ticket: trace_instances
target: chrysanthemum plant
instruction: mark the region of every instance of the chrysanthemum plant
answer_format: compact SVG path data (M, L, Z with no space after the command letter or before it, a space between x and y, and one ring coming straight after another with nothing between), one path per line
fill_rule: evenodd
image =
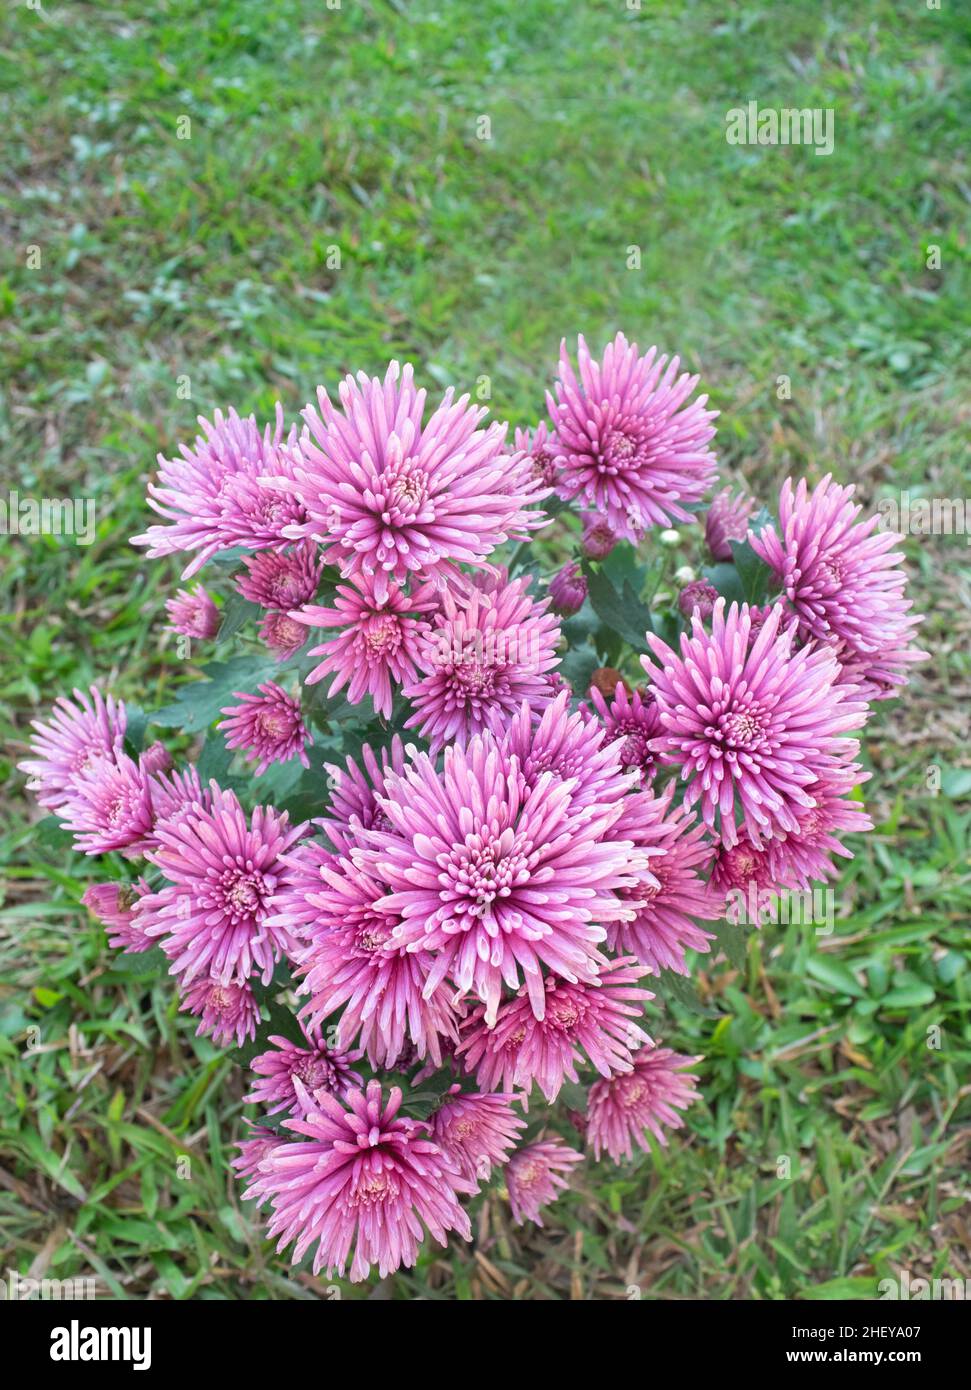
M360 1277L414 1264L422 1238L470 1237L469 1200L489 1183L506 1194L514 1222L535 1221L570 1180L585 1148L621 1164L677 1126L696 1095L693 1057L677 1055L657 1037L663 996L690 1001L691 961L716 949L737 961L768 900L833 878L844 832L867 830L858 737L873 702L891 696L919 657L896 537L860 515L847 487L785 483L776 516L717 484L714 418L693 376L618 336L596 363L580 338L576 370L564 347L545 422L514 434L452 391L431 411L409 368L344 380L335 403L322 388L298 428L217 414L194 443L160 464L148 501L161 519L135 540L152 558L182 553L186 580L206 566L207 579L168 601L169 623L200 673L154 714L131 710L96 688L58 701L22 765L40 801L104 873L82 896L133 971L170 975L175 1002L217 1046L236 1047L253 1113L235 1164L247 1197L264 1206L269 1234L315 1269ZM701 522L712 562L698 573L680 562Z

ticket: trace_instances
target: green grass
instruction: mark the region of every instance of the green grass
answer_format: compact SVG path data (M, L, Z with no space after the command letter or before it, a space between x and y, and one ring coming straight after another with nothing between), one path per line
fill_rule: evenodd
M771 499L787 472L854 480L870 503L900 492L961 498L967 489L971 301L967 229L968 28L956 4L931 12L920 3L651 3L406 3L231 0L215 7L133 3L6 10L0 47L4 100L0 491L96 499L98 539L85 549L51 537L0 543L0 711L4 901L0 916L0 1262L55 1277L93 1268L116 1295L326 1297L326 1285L277 1261L240 1205L225 1164L242 1112L239 1072L175 1016L172 992L127 978L79 903L78 862L39 838L16 770L29 722L63 689L95 678L147 707L163 703L183 673L159 613L177 572L126 545L145 524L144 485L158 450L169 452L215 407L296 412L320 382L406 356L429 383L473 390L488 377L495 414L532 424L564 333L600 343L617 329L683 355L722 409L718 445L724 469ZM703 1055L703 1103L668 1148L620 1170L589 1165L542 1231L514 1232L504 1200L493 1195L477 1215L475 1248L425 1252L418 1270L392 1280L391 1295L438 1298L709 1297L869 1296L893 1269L966 1276L968 989L971 563L963 538L924 537L907 547L932 659L867 729L868 797L877 823L841 879L834 936L777 926L750 940L744 968L698 963L711 1015L676 1010L668 1041ZM724 112L754 97L763 106L834 107L836 151L728 146Z

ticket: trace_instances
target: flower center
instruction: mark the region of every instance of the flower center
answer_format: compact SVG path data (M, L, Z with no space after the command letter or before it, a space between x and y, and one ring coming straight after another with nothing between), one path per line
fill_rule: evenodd
M267 891L263 876L257 871L234 868L225 872L222 878L223 901L231 916L236 919L252 919L263 907Z
M729 747L749 749L757 747L762 743L765 737L765 729L760 710L740 709L724 713L719 717L718 728L723 740Z
M365 655L368 660L378 660L394 653L401 646L401 627L397 616L391 613L383 612L367 618L362 625L361 632L363 640Z

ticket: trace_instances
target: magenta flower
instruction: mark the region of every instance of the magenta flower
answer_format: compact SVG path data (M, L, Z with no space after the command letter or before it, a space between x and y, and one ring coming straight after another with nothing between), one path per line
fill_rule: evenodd
M533 477L531 459L505 451L505 424L477 429L486 409L470 406L466 395L455 402L450 388L440 407L424 422L425 392L414 387L412 368L392 361L383 380L348 376L339 387L340 409L336 408L322 387L317 392L319 412L309 405L303 413L307 428L294 453L293 484L285 484L308 506L308 522L290 533L310 536L324 544L326 560L339 565L344 578L361 573L373 576L375 596L380 602L390 581L403 585L411 574L424 578L454 574L457 563L480 564L507 538L523 539L547 518L528 508L546 494Z
M166 520L132 539L133 545L146 546L149 557L156 558L182 551L196 553L181 576L189 579L218 551L238 546L255 550L286 546L285 530L306 520L302 506L291 496L260 481L265 474L290 476L290 465L284 444L282 407L278 404L275 425L261 430L253 416L243 419L232 409L226 418L217 410L212 423L200 416L203 434L195 439L193 448L180 446L181 458L167 459L160 454L158 480L149 485L148 505ZM285 447L293 446L297 433L291 429Z
M394 1087L383 1105L380 1082L371 1081L365 1091L351 1091L347 1109L331 1095L321 1095L319 1108L304 1118L284 1121L285 1127L304 1138L280 1143L266 1153L244 1198L271 1203L268 1235L279 1238L278 1251L294 1242L294 1264L316 1243L312 1271L344 1274L352 1247L351 1281L364 1279L376 1264L382 1277L415 1264L423 1226L444 1247L449 1230L471 1239L469 1220L458 1199L473 1188L441 1148L427 1137L427 1125L398 1115L403 1093Z
M344 769L327 763L328 783L331 794L327 817L321 822L329 837L343 853L349 854L348 836L356 828L389 828L389 823L381 807L380 799L385 793L385 775L388 770L400 774L404 766L404 750L400 736L395 734L389 748L381 751L380 762L368 743L363 745L359 755L363 768L351 758L347 757Z
M827 776L812 787L814 807L797 811L798 830L767 843L770 871L777 881L796 888L807 889L813 880L822 881L836 877L838 872L830 857L834 854L846 858L854 857L839 837L845 833L860 833L873 829L873 824L863 805L845 795L856 785L870 777L855 764L837 775Z
M604 516L598 512L582 511L581 518L583 525L581 544L584 554L593 559L604 559L614 549L620 538Z
M631 959L607 961L596 984L571 984L546 976L546 1005L542 1019L536 1018L526 990L500 1006L494 1027L485 1024L485 1010L479 1007L462 1022L464 1039L457 1051L484 1091L521 1089L528 1096L534 1081L551 1105L567 1079L577 1083L576 1065L586 1057L602 1076L632 1069L632 1050L652 1041L636 1021L642 1014L644 1004L655 996L637 985L646 968Z
M561 568L550 582L549 591L554 610L559 614L568 617L580 611L587 596L588 588L587 580L583 575L578 562L572 561Z
M414 751L401 776L386 772L386 795L380 801L392 829L357 832L363 848L355 858L391 890L375 906L401 917L394 930L395 942L414 952L433 952L433 961L425 987L427 997L449 976L462 996L473 992L486 1006L486 1023L495 1022L503 984L518 989L523 972L536 1017L543 1018L546 1000L541 966L570 982L596 980L603 961L598 949L606 922L631 914L614 890L631 885L648 860L629 842L614 838L611 831L622 804L574 809L571 805L572 783L544 772L531 790L496 740L485 733L470 740L469 747L447 746L441 773L427 754Z
M555 399L547 392L547 405L560 448L558 490L566 501L578 498L604 517L617 535L636 543L649 527L694 519L687 506L700 501L716 479L716 460L708 445L715 432L711 422L718 413L705 409L707 396L688 402L700 378L678 373L679 358L658 357L653 347L642 357L620 332L604 350L602 366L591 358L582 335L578 340L579 381L575 375L563 340Z
M653 1047L636 1053L632 1072L596 1082L590 1089L587 1107L587 1135L597 1160L605 1149L616 1164L632 1156L634 1144L647 1152L649 1147L646 1135L649 1131L663 1146L668 1142L663 1127L678 1128L683 1124L682 1112L697 1098L696 1077L681 1075L683 1069L697 1062L702 1058L683 1056L661 1047Z
M221 622L220 613L213 599L201 584L196 584L192 590L178 590L174 596L165 603L172 630L187 637L208 640L217 636Z
M705 518L705 539L712 557L718 562L732 562L733 556L730 541L745 541L749 521L756 507L755 501L740 494L733 495L730 487L726 487L716 494L712 501Z
M294 1115L304 1115L317 1107L321 1093L343 1098L361 1085L360 1077L351 1069L356 1056L327 1045L318 1029L305 1032L305 1047L282 1036L271 1035L268 1040L274 1047L251 1060L250 1067L258 1078L246 1098L246 1102L264 1106L269 1115L285 1110Z
M864 698L875 700L892 698L896 687L906 684L908 667L928 655L911 645L922 616L911 614L912 601L904 597L906 578L899 568L905 556L893 547L903 538L895 532L878 530L879 516L857 522L861 507L851 501L855 488L835 485L828 473L810 494L803 479L794 491L791 478L783 484L779 501L781 536L771 524L749 538L757 554L770 566L798 618L801 635L832 647L841 662L852 669L852 676Z
M317 915L307 940L297 951L303 977L298 994L310 996L300 1014L312 1028L342 1009L336 1035L337 1046L346 1049L358 1044L375 1067L392 1068L412 1044L419 1060L428 1056L439 1066L442 1061L442 1039L458 1040L457 1019L444 984L425 992L432 958L425 952L409 952L393 935L400 919L377 906L386 888L344 857L318 866L318 883L307 891L306 899ZM292 936L300 925L286 915L274 919Z
M322 558L313 542L302 542L286 551L264 550L253 556L244 556L242 562L248 573L237 578L236 587L242 597L267 609L290 610L310 601L316 594L324 568Z
M260 1011L249 982L228 983L209 977L200 977L192 983L182 982L180 1011L191 1013L200 1019L196 1032L197 1036L209 1035L217 1045L242 1047L246 1042L255 1038L260 1019Z
M695 579L687 584L681 590L678 597L678 607L682 614L689 617L696 611L704 622L711 616L719 592L705 579Z
M74 791L74 779L93 763L105 758L112 760L123 751L127 720L124 704L102 696L98 688L92 685L89 696L75 688L73 701L62 695L55 701L49 722L31 721L35 733L30 742L32 757L17 765L28 777L27 788L34 792L40 805L51 810L61 809Z
M76 848L89 855L121 850L128 857L136 857L144 851L147 837L154 826L151 780L141 767L125 754L118 752L112 760L105 756L93 762L75 776L70 796L59 812L64 828L74 833Z
M162 743L156 741L141 753L139 761L143 771L150 775L169 772L173 765L173 761L170 753Z
M374 578L363 573L356 575L353 584L338 585L333 608L309 604L291 615L312 627L336 630L336 635L312 650L309 655L325 657L306 679L312 685L330 673L335 676L328 691L329 697L347 685L347 700L354 705L370 694L378 714L391 717L394 687L415 679L421 639L429 629L428 616L438 606L434 585L422 584L410 595L394 583L382 582L379 598Z
M707 953L712 936L697 925L698 921L718 921L723 915L725 897L700 877L712 861L712 847L705 838L704 829L680 803L671 806L676 784L671 782L659 797L645 791L628 799L617 829L650 855L650 871L631 889L622 890L621 897L637 910L631 920L615 922L608 929L609 948L635 957L655 976L664 968L687 976L686 949Z
M297 944L281 925L268 923L270 899L285 886L290 870L281 858L300 837L307 825L290 826L288 816L268 807L257 807L248 819L234 794L211 783L212 810L194 804L155 827L159 846L146 855L171 882L140 900L136 911L149 936L157 938L186 987L202 974L221 984L240 983L255 972L262 972L263 983L269 983L275 962Z
M189 766L179 772L159 772L149 777L154 823L152 831L146 839L146 848L158 848L157 829L160 824L188 807L197 806L209 811L212 805L212 793L209 787L203 788L196 767ZM147 769L144 755L140 760L140 766L143 772Z
M618 683L609 702L598 688L592 685L589 695L605 727L607 743L619 743L619 762L624 769L637 769L646 783L655 775L657 760L650 743L662 732L658 709L651 691L636 691L631 695L622 681Z
M500 735L525 698L536 713L543 709L552 696L545 676L560 662L555 650L560 634L556 619L546 611L550 601L534 602L528 592L529 578L510 581L505 587L490 594L474 588L466 593L443 591L441 611L429 633L423 637L417 659L422 675L403 690L415 708L405 727L417 727L433 753L448 743L465 744L471 735L487 729Z
M502 745L507 757L514 758L528 788L533 789L545 772L558 779L572 781L571 806L575 809L616 803L630 790L635 779L622 770L620 745L610 741L603 726L581 710L571 714L569 709L570 693L568 689L556 692L537 724L525 700L503 736Z
M135 920L134 906L142 896L150 890L145 880L140 878L137 884L120 883L116 882L90 885L80 899L98 920L106 927L109 945L133 953L141 953L151 948L154 944Z
M516 1151L505 1168L505 1177L514 1223L521 1226L528 1220L542 1228L541 1209L556 1200L560 1193L570 1187L565 1175L577 1163L582 1161L582 1154L568 1147L558 1135L547 1139L532 1143Z
M517 453L525 453L530 459L534 478L545 488L553 487L556 477L556 457L559 450L555 436L549 431L545 421L541 421L534 431L516 428L514 438L514 446Z
M279 1145L281 1141L280 1134L275 1130L266 1126L248 1123L248 1137L237 1144L239 1152L238 1157L232 1160L232 1166L239 1180L244 1180L256 1177L261 1162L267 1157L271 1150Z
M276 656L279 661L285 661L296 654L310 638L310 629L287 612L280 610L270 610L263 619L259 629L259 634L264 643Z
M304 945L312 938L318 925L319 911L308 900L310 894L320 890L324 882L321 873L322 868L336 864L336 856L319 841L308 839L302 841L281 858L288 871L285 881L280 884L269 905L271 925L276 925L274 919L278 916L295 943L292 953L292 960L298 960Z
M677 765L686 784L685 807L700 802L703 819L713 831L718 823L723 844L731 848L743 832L757 848L764 838L798 830L797 809L813 806L812 785L827 772L842 765L858 751L858 741L838 736L863 724L867 707L855 698L853 689L837 684L838 664L828 649L792 651L794 630L778 633L781 610L776 606L753 640L748 605L732 605L726 618L724 598L715 605L712 633L708 634L695 614L692 635L682 634L680 657L651 633L647 639L661 667L642 657L656 699L663 732L652 744L665 763ZM735 808L741 812L741 824L736 827Z
M226 749L245 749L245 761L256 763L256 776L262 775L272 763L285 763L297 757L305 769L310 766L305 747L313 738L302 719L300 701L273 682L266 682L258 687L260 693L255 695L237 691L232 692L242 702L239 706L224 707L221 711L227 718L219 722L217 728L226 732Z
M494 1167L500 1167L506 1163L520 1133L525 1127L525 1120L514 1112L512 1104L515 1098L507 1093L462 1093L459 1084L452 1085L442 1102L429 1116L430 1136L465 1177L477 1186L488 1180Z

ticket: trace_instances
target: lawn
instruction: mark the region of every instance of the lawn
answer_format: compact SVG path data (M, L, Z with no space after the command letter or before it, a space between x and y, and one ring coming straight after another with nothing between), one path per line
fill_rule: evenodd
M95 680L149 708L164 703L185 674L162 611L178 566L146 560L126 542L146 526L145 485L157 452L172 453L216 407L268 416L278 398L292 417L321 383L406 358L429 385L479 391L499 418L535 423L563 335L601 344L617 330L683 356L722 412L716 444L724 471L772 502L787 473L857 482L863 500L969 495L971 316L968 25L954 2L713 3L407 0L227 1L203 12L182 0L8 8L0 22L5 128L1 167L0 493L95 501L96 539L0 536L0 865L0 1264L52 1278L93 1270L116 1297L322 1298L335 1287L275 1258L226 1170L244 1112L240 1071L175 1013L174 992L127 977L79 900L78 861L33 828L38 817L17 770L29 724L61 690ZM931 659L867 730L868 798L876 825L839 881L833 934L779 925L750 936L745 961L699 960L703 1013L676 1004L667 1043L700 1054L703 1099L668 1146L620 1169L589 1164L541 1230L515 1231L501 1196L480 1206L472 1248L426 1249L416 1270L341 1296L497 1299L872 1297L885 1275L971 1276L967 1206L971 1036L967 948L971 901L971 556L964 535L910 537L907 554ZM725 113L754 99L762 106L833 109L835 150L728 144ZM685 532L680 562L697 563L699 544Z

